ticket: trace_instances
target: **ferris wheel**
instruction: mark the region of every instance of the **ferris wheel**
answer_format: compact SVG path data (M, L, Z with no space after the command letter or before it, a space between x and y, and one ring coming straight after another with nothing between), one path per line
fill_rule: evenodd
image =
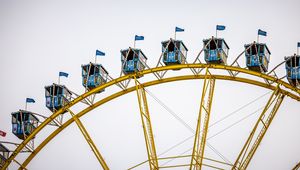
M105 160L103 155L80 119L83 116L113 100L132 92L136 94L137 102L142 125L145 145L147 153L147 160L127 168L134 169L147 164L147 168L153 170L165 168L176 168L180 167L192 169L201 169L205 167L216 169L246 170L271 124L285 97L300 102L300 57L299 53L285 57L283 62L272 69L268 68L271 58L271 51L265 43L259 42L259 36L266 36L267 32L259 29L257 41L244 45L244 50L230 64L228 59L229 46L225 40L216 36L203 40L203 47L195 58L189 63L187 55L188 49L183 41L176 39L176 33L185 30L176 26L174 38L161 42L162 52L156 65L152 67L147 64L147 57L140 48L130 47L121 51L121 71L118 78L113 78L104 66L96 62L97 56L105 56L104 52L96 49L95 62L81 65L82 75L82 84L86 93L77 94L59 82L45 87L45 94L46 106L53 114L48 117L41 114L26 110L20 110L12 113L12 133L20 139L22 143L0 142L0 168L5 170L14 163L18 165L19 169L24 169L45 146L72 123L76 123L102 168L106 170L111 166ZM234 161L229 161L208 142L208 134L212 110L215 93L215 86L217 81L224 81L237 82L268 90L270 95L259 116L250 132L239 153ZM196 128L191 130L195 134L190 137L194 141L188 153L166 157L160 157L157 151L148 101L149 96L153 97L169 111L171 110L151 93L148 88L162 84L173 83L188 80L201 80L203 84L201 88L201 94L198 109ZM39 138L41 132L49 126L56 128L38 144L34 142L35 138ZM207 146L220 156L220 161L205 156L205 152ZM188 162L180 164L168 165L160 161L187 158ZM275 71L285 63L286 75L280 78ZM24 152L29 154L23 162L19 161L15 158ZM225 26L217 24L216 31L225 31ZM144 40L144 36L135 35L135 41ZM59 77L68 77L68 73L59 71ZM13 150L9 150L5 145L13 145L17 147ZM35 99L27 98L25 103L32 103ZM179 121L187 126L183 120L173 114ZM244 55L246 63L239 62ZM294 169L300 168L298 163ZM75 109L78 105L81 110ZM296 46L300 48L300 42ZM109 90L114 88L119 90Z

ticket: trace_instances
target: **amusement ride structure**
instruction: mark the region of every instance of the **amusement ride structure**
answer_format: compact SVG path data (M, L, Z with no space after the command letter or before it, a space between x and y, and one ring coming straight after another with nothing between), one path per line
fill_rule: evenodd
M80 95L75 93L59 82L45 87L46 106L53 114L49 117L26 110L20 110L12 113L12 133L18 137L23 142L17 143L1 141L0 146L0 168L6 170L14 161L21 169L25 169L32 159L53 139L68 126L74 122L76 123L103 169L108 170L109 166L93 141L80 119L84 115L108 102L131 92L136 92L143 128L145 144L148 157L146 161L129 168L134 169L143 164L148 164L149 169L153 170L165 168L184 167L191 169L199 169L206 167L217 169L225 169L242 170L247 169L271 123L286 96L296 101L300 101L300 58L299 53L284 57L284 61L272 69L268 69L271 53L267 45L258 41L245 45L243 51L234 59L232 63L228 63L228 55L229 47L225 40L216 36L203 40L203 47L192 62L188 62L187 55L188 50L183 41L176 39L176 32L181 32L185 30L176 26L175 33L175 39L170 39L162 42L162 52L155 67L147 66L147 56L139 49L130 47L121 51L121 72L118 78L111 77L103 65L96 62L82 65L82 84L86 92ZM264 107L235 161L231 163L223 160L216 160L205 157L205 147L211 147L207 142L207 137L215 85L217 80L222 80L245 83L271 91L271 95ZM202 94L199 106L199 111L192 149L189 155L180 155L162 158L158 156L156 148L147 99L147 87L173 82L199 79L203 80ZM166 166L160 165L160 160L183 158L188 157L190 161L184 164ZM34 138L39 138L39 133L48 126L58 127L51 134L43 139L41 143L34 144ZM117 86L119 91L105 96L97 100L96 95L102 95L112 86ZM278 77L276 70L285 63L286 73L285 77ZM16 159L17 155L24 153L28 154L25 161L21 162ZM75 112L72 108L78 104L86 106L81 111ZM245 67L238 61L243 55L246 59ZM266 31L258 30L258 36L266 36ZM15 150L9 150L5 145L16 145ZM136 36L134 41L145 40L143 36ZM224 30L225 26L217 25L216 31ZM97 50L96 56L105 56L104 52ZM59 76L68 77L68 73L60 72ZM34 99L27 98L26 103L34 102ZM166 73L176 71L176 76ZM221 166L209 164L208 161L216 163ZM143 77L148 77L148 81L143 81ZM300 168L298 163L294 169ZM71 117L65 117L67 113Z

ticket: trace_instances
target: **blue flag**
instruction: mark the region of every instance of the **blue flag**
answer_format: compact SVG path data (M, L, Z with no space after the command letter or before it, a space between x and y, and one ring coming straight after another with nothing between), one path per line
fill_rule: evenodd
M225 30L226 27L223 25L217 25L216 28L216 30L221 30L219 31Z
M177 27L175 28L175 32L183 32L184 30L184 29Z
M59 72L59 76L61 76L68 77L68 73L63 72Z
M260 29L258 29L258 35L265 36L267 36L267 32Z
M96 56L105 56L105 53L99 50L96 50Z
M297 46L300 47L300 43L299 41Z
M26 103L35 103L35 100L31 98L26 98Z
M144 40L144 36L141 36L135 35L135 41L142 40Z

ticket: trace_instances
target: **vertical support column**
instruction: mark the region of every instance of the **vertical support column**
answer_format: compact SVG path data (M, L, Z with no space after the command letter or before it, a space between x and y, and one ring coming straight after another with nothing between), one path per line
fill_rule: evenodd
M206 73L205 75L203 87L202 94L199 111L198 119L195 137L190 166L190 170L195 169L200 170L202 166L202 163L203 159L206 140L208 129L209 121L211 110L214 91L215 83L215 79L211 78L210 75L208 68L206 68ZM203 133L200 135L201 131Z
M271 123L281 104L285 96L285 95L281 93L279 87L277 87L277 89L273 92L260 116L251 132L238 157L236 160L232 169L245 170L249 164L258 147L261 142Z
M147 151L150 170L158 170L158 163L155 145L152 128L150 116L148 108L148 105L145 90L143 86L137 81L136 77L134 77L135 81L137 95L140 112L143 127L144 135Z
M82 123L72 111L68 109L69 114L70 113L72 117L75 121L77 125L84 137L94 153L99 162L104 170L109 170L109 169L104 159L100 153L98 149L91 138L87 131Z

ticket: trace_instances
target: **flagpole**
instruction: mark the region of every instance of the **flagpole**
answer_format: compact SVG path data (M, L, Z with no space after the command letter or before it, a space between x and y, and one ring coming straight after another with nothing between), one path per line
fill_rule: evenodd
M216 28L216 37L217 39L217 34L218 30Z
M27 111L27 102L26 100L25 107L25 111Z
M95 57L95 63L96 65L97 56L96 54Z
M257 43L259 43L259 33L257 36Z
M176 40L176 29L175 32L174 40Z
M136 41L136 40L134 40L134 47L135 49Z
M58 86L60 83L60 77L59 75L58 82Z

